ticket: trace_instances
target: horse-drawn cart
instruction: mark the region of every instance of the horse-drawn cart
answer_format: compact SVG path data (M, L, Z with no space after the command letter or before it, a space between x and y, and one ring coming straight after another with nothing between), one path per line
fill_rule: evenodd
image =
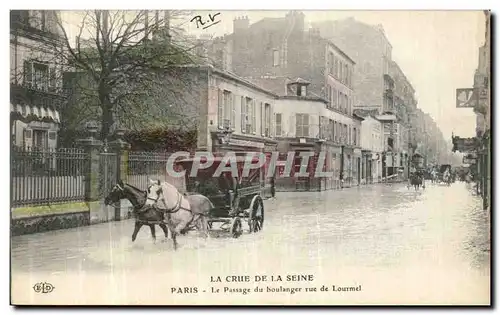
M208 168L199 168L196 172L195 176L191 176L194 163L200 163L200 158L190 158L177 161L176 164L185 170L186 190L186 195L195 194L200 194L207 197L215 207L209 211L207 218L209 230L215 229L217 224L219 230L228 232L235 238L239 237L244 231L244 222L248 227L248 231L251 233L259 232L263 227L264 221L264 205L262 197L263 188L262 181L263 167L251 169L244 171L244 166L246 162L246 158L241 156L237 156L235 161L229 162L222 157L212 157L208 160L201 161L210 165ZM227 170L232 162L236 165L236 170L231 171L219 171L223 168Z
M443 183L447 183L445 184L450 185L453 180L451 172L452 170L452 168L450 164L443 164L439 166L438 175L438 182Z

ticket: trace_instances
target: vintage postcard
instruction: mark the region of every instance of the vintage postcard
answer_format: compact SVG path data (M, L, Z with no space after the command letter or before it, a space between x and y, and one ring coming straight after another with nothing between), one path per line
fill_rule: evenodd
M490 11L223 11L152 10L132 11L11 10L10 15L11 305L490 305L491 165L490 117L491 40Z

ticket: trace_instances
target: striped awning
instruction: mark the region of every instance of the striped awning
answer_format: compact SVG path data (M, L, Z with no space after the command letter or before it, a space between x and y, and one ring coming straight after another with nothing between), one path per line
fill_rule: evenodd
M35 106L29 105L25 105L17 104L15 105L11 103L11 115L14 114L19 120L28 121L51 121L56 123L60 123L60 119L59 112L54 109Z

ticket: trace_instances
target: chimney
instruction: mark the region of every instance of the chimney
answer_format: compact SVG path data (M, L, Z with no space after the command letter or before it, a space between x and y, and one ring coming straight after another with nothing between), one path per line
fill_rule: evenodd
M249 21L248 16L243 16L245 17L237 17L237 18L233 20L233 32L236 33L247 30L249 27Z

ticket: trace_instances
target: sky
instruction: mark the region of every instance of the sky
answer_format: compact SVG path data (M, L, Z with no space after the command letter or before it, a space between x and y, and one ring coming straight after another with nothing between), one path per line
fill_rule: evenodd
M456 88L470 88L473 84L474 71L477 67L479 47L484 44L484 36L485 28L483 11L303 11L306 16L306 27L312 21L333 20L354 17L355 19L372 25L381 24L393 48L392 54L393 60L397 62L415 89L419 108L433 117L447 140L451 141L452 133L464 137L475 136L476 116L471 109L457 109L455 100ZM175 21L174 24L179 25L189 33L197 36L204 35L220 36L232 33L233 20L240 16L247 16L252 24L265 17L284 17L287 11L195 11L181 20ZM191 22L192 18L199 14L206 21L209 14L221 13L214 19L221 22L204 30L196 27L196 22Z

